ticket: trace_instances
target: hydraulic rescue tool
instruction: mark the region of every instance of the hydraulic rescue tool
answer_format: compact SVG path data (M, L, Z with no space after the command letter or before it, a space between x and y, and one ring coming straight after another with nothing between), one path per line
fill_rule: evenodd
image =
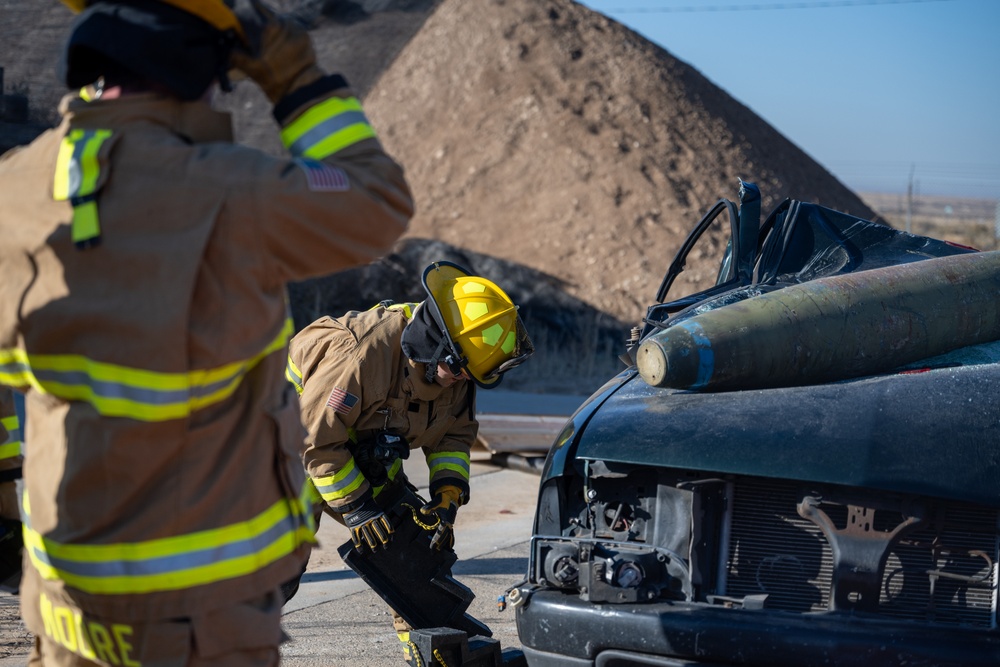
M437 527L434 519L419 512L426 503L409 484L390 484L375 498L394 528L393 538L385 549L358 551L350 539L338 548L338 552L346 564L353 570L389 605L412 626L409 664L419 667L442 664L452 667L518 667L525 664L521 652L515 649L501 650L499 641L493 639L490 628L466 612L476 594L452 577L451 568L458 558L452 549L433 549L430 543Z

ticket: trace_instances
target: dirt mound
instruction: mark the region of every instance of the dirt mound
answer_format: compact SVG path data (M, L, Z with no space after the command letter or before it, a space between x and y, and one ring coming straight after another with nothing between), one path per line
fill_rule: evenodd
M572 295L628 322L642 315L679 243L704 211L720 197L736 198L739 177L760 185L766 210L789 195L864 216L874 215L860 199L763 120L683 62L624 27L569 0L444 0L368 95L365 105L387 148L404 163L419 206L409 234L443 240L454 245L516 261L560 278Z
M453 257L503 284L534 322L533 331L552 341L570 377L592 334L603 343L623 340L629 326L640 319L675 251L701 214L720 197L736 198L739 178L759 184L765 212L787 196L814 201L865 217L875 215L859 198L758 116L668 52L609 19L569 0L284 0L273 4L309 22L321 65L345 74L365 101L366 109L388 150L405 165L419 208L404 243L394 256L340 278L293 286L293 305L300 324L318 313L364 307L383 298L418 298L420 261ZM56 80L55 60L73 17L62 5L21 0L0 0L0 66L6 66L6 84L30 95L35 120L50 119L63 90ZM277 154L282 152L268 103L253 84L242 83L217 103L234 114L238 140ZM574 336L584 346L566 347Z

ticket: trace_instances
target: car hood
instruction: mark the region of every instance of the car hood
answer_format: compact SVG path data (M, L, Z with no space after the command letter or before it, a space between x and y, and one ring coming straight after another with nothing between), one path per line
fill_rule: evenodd
M576 456L583 459L837 484L948 498L1000 507L1000 407L996 388L1000 385L1000 342L963 349L919 364L908 371L820 385L713 393L653 388L636 376L627 381L592 414L576 445Z

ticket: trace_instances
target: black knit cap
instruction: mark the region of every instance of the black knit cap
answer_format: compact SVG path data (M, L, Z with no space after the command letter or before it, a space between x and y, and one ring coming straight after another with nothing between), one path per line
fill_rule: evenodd
M160 84L181 100L193 100L201 97L214 79L224 77L230 53L236 41L235 35L221 32L201 18L165 3L149 0L123 0L114 2L100 1L92 4L77 16L65 45L59 65L59 76L71 90L95 83L100 77L137 79Z

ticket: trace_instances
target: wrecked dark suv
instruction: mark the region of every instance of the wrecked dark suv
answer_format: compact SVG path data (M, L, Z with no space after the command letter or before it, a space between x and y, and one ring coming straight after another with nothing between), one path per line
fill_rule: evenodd
M997 256L902 232L806 202L787 200L761 223L757 188L743 183L739 202L722 200L702 219L675 259L629 348L629 366L590 397L574 414L548 454L541 483L527 582L512 592L522 649L530 667L733 665L779 666L1000 665L997 611L1000 547L1000 322L1000 270L970 278L966 263ZM905 293L915 270L944 270L942 312L913 314ZM695 257L713 258L713 287L678 297L669 294L687 269L700 270ZM832 319L802 320L804 311L827 298L847 299ZM746 347L742 340L769 326L799 331L765 336L761 347ZM768 299L785 299L769 322L760 312ZM961 339L928 341L941 331L975 332ZM656 357L669 345L681 346L675 356ZM868 305L854 295L872 292ZM730 348L714 342L728 334ZM789 305L797 289L803 300Z

